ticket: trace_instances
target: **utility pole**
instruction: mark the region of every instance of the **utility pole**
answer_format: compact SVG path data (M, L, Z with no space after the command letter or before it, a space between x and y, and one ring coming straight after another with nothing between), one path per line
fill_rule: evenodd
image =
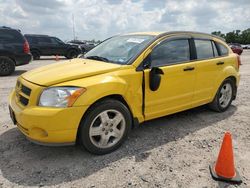
M73 35L73 39L76 40L75 31L75 25L74 14L72 14L72 25Z

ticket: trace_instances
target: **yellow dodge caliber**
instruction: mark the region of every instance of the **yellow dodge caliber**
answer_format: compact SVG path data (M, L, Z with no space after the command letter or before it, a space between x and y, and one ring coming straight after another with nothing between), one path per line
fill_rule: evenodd
M212 109L219 112L225 111L236 97L237 87L239 83L239 70L240 60L238 55L234 54L225 42L220 38L208 34L193 32L169 32L163 33L152 32L148 33L137 33L115 36L106 40L80 58L45 66L28 72L20 76L17 81L16 86L9 98L10 115L13 121L24 135L33 142L46 145L64 145L73 144L79 141L88 151L97 154L106 154L116 149L123 143L132 127L142 122L171 114L206 104Z

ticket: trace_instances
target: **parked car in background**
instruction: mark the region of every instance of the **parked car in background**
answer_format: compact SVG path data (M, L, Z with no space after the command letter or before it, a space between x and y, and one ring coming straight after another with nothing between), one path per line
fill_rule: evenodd
M24 35L28 41L30 45L30 49L33 56L33 59L36 60L40 59L40 56L46 56L57 55L64 56L69 59L75 58L76 57L81 53L81 49L77 46L79 45L75 45L64 43L63 41L56 37L46 35L26 34Z
M82 53L85 53L89 51L95 47L96 45L96 44L85 41L77 40L72 40L68 42L68 44L72 44L79 45L79 46L81 49Z
M22 133L30 140L38 144L53 145L65 145L79 143L90 152L97 154L104 154L114 151L124 142L131 128L139 123L196 107L207 104L213 111L222 112L227 110L236 96L240 78L239 73L240 57L232 51L226 43L219 37L208 34L184 31L182 32L148 32L115 36L106 40L80 58L54 65L45 66L25 73L18 78L16 85L9 97L10 113L12 119ZM24 90L17 90L21 87L27 88Z
M243 49L250 49L250 44L244 44L246 45L241 45Z
M9 75L15 71L15 66L18 66L27 64L31 61L32 57L30 53L30 50L29 45L27 41L21 33L20 30L13 29L9 27L2 26L1 28L0 26L0 76L4 76Z
M242 44L236 43L230 43L229 45L233 52L239 54L237 55L241 55L243 51L243 49L241 45Z

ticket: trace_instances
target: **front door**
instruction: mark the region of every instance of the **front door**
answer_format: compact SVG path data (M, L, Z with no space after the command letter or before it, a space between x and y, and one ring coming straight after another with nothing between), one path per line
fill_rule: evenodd
M190 39L188 38L182 37L180 38L171 38L163 41L156 45L152 51L147 58L150 63L150 68L145 70L144 69L145 75L145 112L144 110L145 119L147 120L155 118L173 113L187 109L192 107L192 102L194 93L195 77L196 70L195 63L190 61L192 59L190 53ZM150 87L150 72L153 67L157 67L162 70L161 79L159 87L156 91L152 91Z

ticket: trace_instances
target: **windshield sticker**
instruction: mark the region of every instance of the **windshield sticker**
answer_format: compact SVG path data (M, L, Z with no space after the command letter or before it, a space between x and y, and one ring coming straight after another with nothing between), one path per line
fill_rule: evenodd
M137 43L141 43L146 39L133 38L130 38L126 41L128 42Z

